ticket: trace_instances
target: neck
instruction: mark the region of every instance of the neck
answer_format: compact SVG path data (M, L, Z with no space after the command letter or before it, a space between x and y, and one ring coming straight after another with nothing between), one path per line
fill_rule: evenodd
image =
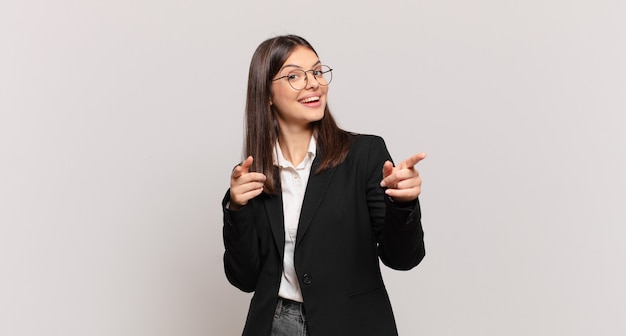
M307 153L311 137L313 133L312 130L308 129L309 130L296 132L281 131L279 135L279 145L285 159L292 163L293 166L298 166L304 159Z

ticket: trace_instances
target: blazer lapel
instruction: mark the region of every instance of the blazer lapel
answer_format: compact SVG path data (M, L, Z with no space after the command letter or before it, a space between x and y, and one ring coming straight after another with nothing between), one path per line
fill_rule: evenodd
M275 169L274 174L276 185L276 195L271 195L267 196L267 200L264 202L268 219L275 243L280 255L280 260L283 260L284 256L285 233L284 228L284 218L283 211L282 194L280 184L280 175L278 169Z
M296 249L305 235L323 199L323 197L327 190L335 170L335 168L328 169L316 176L315 171L319 165L320 157L322 155L317 155L312 165L311 172L308 182L301 210L297 233L296 244Z

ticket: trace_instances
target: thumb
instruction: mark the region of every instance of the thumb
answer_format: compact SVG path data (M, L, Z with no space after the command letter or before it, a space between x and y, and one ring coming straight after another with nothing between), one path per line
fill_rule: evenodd
M388 160L384 163L382 172L383 178L383 179L390 175L393 171L393 164L391 163L392 162Z

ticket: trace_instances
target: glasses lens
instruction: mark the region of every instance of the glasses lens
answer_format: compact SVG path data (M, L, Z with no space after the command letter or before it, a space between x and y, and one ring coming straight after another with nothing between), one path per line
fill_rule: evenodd
M332 80L332 69L327 66L323 65L316 69L314 70L314 74L319 84L325 86L329 84Z
M305 88L306 87L307 79L306 73L302 70L292 70L287 76L289 82L292 87L296 90L301 90Z

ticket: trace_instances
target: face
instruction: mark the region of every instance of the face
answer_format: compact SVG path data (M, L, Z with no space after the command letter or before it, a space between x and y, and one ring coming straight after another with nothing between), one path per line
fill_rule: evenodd
M323 86L318 83L311 72L307 72L307 85L300 91L294 89L289 83L288 78L283 78L272 82L272 91L270 102L277 113L277 119L281 129L292 128L296 127L308 129L311 122L320 120L324 115L328 86ZM306 71L317 68L321 64L316 54L311 50L305 47L297 46L293 51L283 65L281 69L274 78L286 76L293 70L302 70Z

